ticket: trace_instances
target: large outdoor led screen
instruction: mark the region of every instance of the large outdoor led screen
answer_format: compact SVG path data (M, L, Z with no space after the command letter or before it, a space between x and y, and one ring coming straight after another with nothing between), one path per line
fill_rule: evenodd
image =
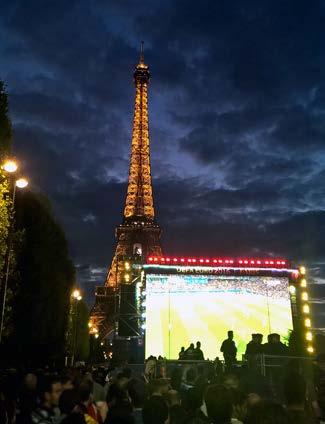
M146 344L145 348L146 358L150 355L161 355L169 359L176 359L182 346L187 348L191 342L201 341L205 358L213 359L217 356L221 357L220 348L222 341L226 338L228 330L233 330L239 358L244 351L252 333L261 333L265 336L262 342L266 342L267 335L271 333L278 333L283 338L287 337L292 325L291 307L288 286L288 279L282 277L201 275L168 275L146 274Z

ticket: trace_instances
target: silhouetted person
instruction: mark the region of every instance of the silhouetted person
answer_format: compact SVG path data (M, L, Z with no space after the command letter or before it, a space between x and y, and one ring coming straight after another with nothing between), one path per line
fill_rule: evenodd
M185 347L181 347L181 349L179 353L179 358L177 359L181 360L184 360L186 355L185 351Z
M201 343L198 341L196 344L195 352L194 356L195 354L195 359L198 360L204 360L204 355L202 350L201 349Z
M230 424L232 416L232 410L233 408L231 395L229 391L225 386L221 385L212 385L207 388L204 397L208 416L212 423L221 424Z
M233 331L228 331L228 338L225 340L223 342L220 350L223 354L225 362L226 368L231 368L234 363L236 362L236 358L237 350L235 343L233 340Z
M262 343L261 345L262 340L260 336L264 337L260 334L252 334L252 340L247 344L246 348L245 355L254 355L262 353Z
M275 333L273 335L273 341L274 347L273 345L273 350L275 353L275 355L279 355L279 356L283 355L287 355L288 349L288 348L285 344L281 342L280 335Z
M185 358L183 359L189 360L193 360L195 357L195 350L194 345L192 342L189 347L186 349L185 354Z

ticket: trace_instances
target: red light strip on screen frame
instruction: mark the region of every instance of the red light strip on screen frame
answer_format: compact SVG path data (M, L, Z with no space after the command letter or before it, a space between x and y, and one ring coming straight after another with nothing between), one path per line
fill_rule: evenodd
M242 258L238 259L224 258L212 258L174 257L169 257L165 256L163 257L149 256L147 259L147 264L172 265L182 265L218 267L232 267L245 268L249 267L268 268L287 268L289 264L287 260L281 259L254 259Z

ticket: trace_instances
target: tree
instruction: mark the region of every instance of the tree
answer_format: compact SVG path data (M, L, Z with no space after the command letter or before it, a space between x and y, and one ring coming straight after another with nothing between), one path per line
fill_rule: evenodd
M8 232L10 221L10 209L9 182L7 177L3 170L0 166L0 281L2 281L3 275L4 260L7 248ZM0 79L0 165L3 163L6 156L9 154L12 140L12 128L8 113L8 99L4 83Z
M75 279L75 269L69 257L66 238L60 226L55 220L49 203L45 196L27 191L17 193L16 204L16 226L19 231L23 231L23 239L21 247L17 255L17 269L19 273L19 281L10 281L10 287L16 286L17 290L13 302L13 324L14 330L8 341L11 346L15 346L15 351L18 357L46 362L64 355L66 327L69 310L69 303L70 295Z

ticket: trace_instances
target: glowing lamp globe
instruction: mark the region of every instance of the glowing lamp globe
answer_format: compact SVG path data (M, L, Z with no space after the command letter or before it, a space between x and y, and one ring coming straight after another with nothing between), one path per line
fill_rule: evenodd
M11 160L8 160L4 163L3 168L6 172L12 173L17 171L16 170L18 169L18 166L15 161Z
M25 178L21 178L17 180L16 183L15 183L18 188L22 189L26 187L27 187L28 183L28 182Z

